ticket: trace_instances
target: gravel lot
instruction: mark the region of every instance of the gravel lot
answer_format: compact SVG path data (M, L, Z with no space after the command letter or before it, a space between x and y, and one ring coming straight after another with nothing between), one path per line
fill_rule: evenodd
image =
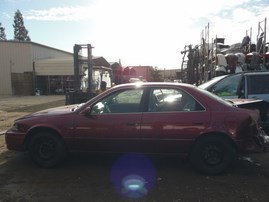
M60 166L54 169L42 169L33 164L26 153L21 153L7 150L4 141L4 136L0 135L0 202L57 201L76 201L82 202L87 201L102 202L110 201L167 202L183 202L187 201L204 202L218 201L231 202L237 201L238 202L269 202L269 153L264 153L245 156L234 165L233 169L226 173L219 176L208 176L202 175L194 171L187 161L182 160L175 156L153 156L141 155L142 159L147 160L146 162L151 165L147 170L152 179L145 176L145 183L151 183L151 189L143 190L143 198L136 195L127 195L125 190L117 187L121 181L115 177L123 173L127 173L132 176L141 171L141 165L134 156L126 154L122 155L102 154L72 154L68 160ZM27 113L64 104L64 96L30 96L28 97L0 97L0 131L4 131L13 124L14 119ZM126 167L119 167L119 162L124 157L128 157L129 163Z

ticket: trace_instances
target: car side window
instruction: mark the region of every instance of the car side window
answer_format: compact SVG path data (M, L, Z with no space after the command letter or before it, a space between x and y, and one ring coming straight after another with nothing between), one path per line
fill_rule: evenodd
M232 76L226 77L217 83L211 88L211 92L221 97L224 96L236 96L237 94L238 88L242 77L241 74L237 74Z
M192 96L185 92L178 89L159 88L157 89L151 89L149 96L148 108L148 112L159 112L178 111L200 111L205 109L192 97Z
M247 77L248 79L248 94L269 94L269 75L252 75Z
M128 89L113 94L106 97L100 101L95 104L92 108L91 114L98 114L117 113L134 113L139 112L140 108L140 104L143 94L143 90L141 89Z

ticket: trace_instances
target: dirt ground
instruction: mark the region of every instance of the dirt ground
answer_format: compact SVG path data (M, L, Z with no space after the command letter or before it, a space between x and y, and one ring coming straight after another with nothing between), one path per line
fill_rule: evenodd
M65 103L65 97L61 95L57 96L23 96L19 97L15 96L16 97L6 96L0 96L0 133L3 131L7 130L10 126L12 126L14 120L19 117L29 113L48 108L56 106L64 105Z
M127 154L120 155L96 154L72 154L68 160L59 167L52 169L42 169L33 164L26 153L7 151L4 140L4 135L0 135L0 202L20 202L37 201L44 202L49 201L53 202L70 201L82 202L86 201L97 202L115 201L162 202L183 202L187 201L202 202L216 202L220 201L227 202L269 202L269 153L262 153L243 156L228 172L218 176L208 176L200 174L194 171L188 162L175 156L154 156L142 155L142 159L141 163L137 162L137 158ZM28 97L0 97L0 132L4 131L12 125L14 119L27 113L64 104L64 96L30 96ZM123 182L119 176L124 173L137 179L143 178L147 188L141 190L140 195L128 194L127 191L119 187ZM130 162L119 168L119 161L126 157ZM141 170L141 164L151 166Z

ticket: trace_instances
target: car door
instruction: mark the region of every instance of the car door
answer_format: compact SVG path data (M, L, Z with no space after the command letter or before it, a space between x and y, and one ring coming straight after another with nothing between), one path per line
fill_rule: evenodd
M78 150L103 151L113 151L117 152L132 151L133 145L131 139L139 137L142 112L141 111L141 105L143 94L143 88L138 89L127 89L115 92L96 102L81 114L78 117L75 121L74 135L76 144L75 147Z
M148 110L143 113L141 127L141 145L148 145L146 148L148 152L163 153L163 152L174 153L187 153L194 139L205 130L210 122L210 111L205 109L196 99L189 94L179 89L165 88L151 88L149 91Z

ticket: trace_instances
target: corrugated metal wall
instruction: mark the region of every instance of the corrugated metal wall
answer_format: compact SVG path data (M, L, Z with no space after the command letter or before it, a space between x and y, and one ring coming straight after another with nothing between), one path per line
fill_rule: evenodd
M39 59L44 59L62 57L72 57L72 53L70 53L53 48L49 47L39 44L31 42L7 41L0 41L0 72L1 70L0 77L0 95L15 95L14 89L12 86L12 74L22 74L22 77L25 72L33 72L33 62ZM62 73L67 72L71 74L74 72L67 66L61 64L57 64L57 66L53 66L42 73L48 73L48 75L55 75L61 73L58 75L67 75ZM57 70L59 66L59 70Z
M20 43L18 42L14 43L10 42L0 41L0 72L1 70L0 79L0 95L12 95L12 89L11 74L14 73L19 73L28 72L32 71L31 48L31 44L29 43Z
M74 65L73 58L69 58L58 59L42 60L37 60L35 63L35 72L37 76L58 75L74 75Z
M0 80L0 94L7 95L12 91L11 86L11 72L12 64L10 60L9 53L4 50L7 49L7 45L6 47L5 44L0 43Z
M32 60L35 61L39 59L59 58L64 58L69 57L73 58L73 54L71 53L66 52L58 49L52 48L38 44L34 43L33 42L31 47L32 49Z

